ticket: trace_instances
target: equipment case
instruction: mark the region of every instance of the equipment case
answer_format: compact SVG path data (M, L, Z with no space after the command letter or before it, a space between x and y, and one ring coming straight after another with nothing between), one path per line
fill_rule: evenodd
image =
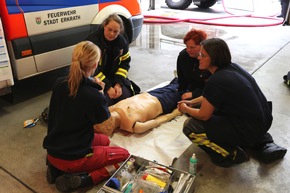
M169 166L165 166L157 163L137 156L131 155L101 188L97 193L194 193L194 188L195 176L187 172L176 169Z

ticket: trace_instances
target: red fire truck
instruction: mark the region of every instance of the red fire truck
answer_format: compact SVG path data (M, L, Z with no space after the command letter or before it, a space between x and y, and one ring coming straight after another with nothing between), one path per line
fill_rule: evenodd
M56 69L70 65L72 50L75 44L83 40L91 31L96 29L103 21L107 17L112 13L116 13L123 19L125 27L125 34L130 43L136 39L141 30L143 22L139 0L43 0L0 0L0 96L10 92L15 80L21 80Z

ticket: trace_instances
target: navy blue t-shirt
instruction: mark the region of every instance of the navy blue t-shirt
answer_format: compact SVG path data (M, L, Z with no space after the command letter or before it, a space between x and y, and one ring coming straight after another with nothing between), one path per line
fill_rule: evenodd
M232 64L227 67L222 69L218 69L209 79L205 87L203 96L216 108L215 114L227 117L232 124L233 129L236 129L238 133L242 133L246 131L249 134L253 134L264 133L271 127L272 117L271 110L265 97L254 79L251 75L241 68L236 64Z
M58 79L52 93L49 109L48 126L48 133L43 142L43 146L47 151L52 156L67 160L72 160L82 158L91 151L91 147L94 136L94 132L93 125L96 124L101 123L109 118L110 116L106 99L99 91L99 86L94 83L89 79L83 78L78 90L76 97L70 97L69 95L68 82L64 77Z
M196 58L190 57L185 48L179 54L177 60L177 70L179 87L178 89L179 91L192 92L192 98L195 98L201 96L207 79L210 77L211 73L208 71L199 69L199 60Z

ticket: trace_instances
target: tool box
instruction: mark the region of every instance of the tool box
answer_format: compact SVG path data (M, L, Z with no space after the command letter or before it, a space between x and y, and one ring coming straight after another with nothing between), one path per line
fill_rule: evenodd
M137 156L131 155L101 188L97 193L194 193L194 188L195 176L187 172L176 169L169 166L165 166L157 163Z

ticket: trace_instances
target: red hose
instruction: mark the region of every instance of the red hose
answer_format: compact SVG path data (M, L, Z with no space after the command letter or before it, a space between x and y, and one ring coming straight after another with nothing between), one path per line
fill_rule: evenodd
M224 3L222 0L223 7L225 12L229 14L229 16L225 16L212 18L198 19L194 19L187 18L189 19L183 19L171 17L162 16L148 15L144 15L144 23L169 23L184 22L188 22L200 24L211 25L225 26L246 27L262 27L278 25L283 24L283 19L277 18L272 16L266 17L268 16L255 16L250 14L242 15L236 15L232 13L229 12L224 5ZM221 20L230 19L232 18L239 18L243 19L248 18L260 19L264 21L265 22L260 22L259 24L255 23L247 22L249 23L241 23L239 24L235 22L235 23L220 22L217 20Z

